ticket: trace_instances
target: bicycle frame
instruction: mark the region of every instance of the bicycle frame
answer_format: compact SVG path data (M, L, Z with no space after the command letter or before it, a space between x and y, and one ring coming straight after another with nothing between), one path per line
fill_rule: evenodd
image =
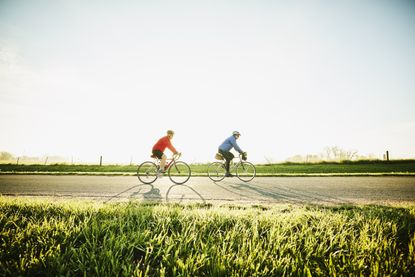
M242 157L241 153L240 155L239 153L238 157L234 157L230 162L230 168L235 169L238 164L243 162ZM226 159L224 159L223 162L223 164L226 164ZM236 163L235 160L238 160Z
M172 154L174 155L170 158L167 158L164 170L168 171L167 170L172 166L173 163L175 166L176 162L177 161L178 161L181 156L181 153L177 154ZM160 167L160 162L162 160L157 157L154 157L154 160L156 164ZM170 162L167 162L168 161Z

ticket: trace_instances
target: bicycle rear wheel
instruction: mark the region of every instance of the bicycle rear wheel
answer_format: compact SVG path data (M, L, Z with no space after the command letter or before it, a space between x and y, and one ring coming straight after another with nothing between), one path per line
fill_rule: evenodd
M224 179L225 178L226 170L224 164L220 162L212 162L208 167L208 176L212 181L217 182L218 182Z
M172 182L176 184L183 184L188 181L191 175L191 170L189 166L189 165L182 161L179 161L175 162L169 167L168 172L169 177Z
M154 182L157 178L157 166L155 163L148 161L146 161L139 165L137 171L137 176L140 181L145 184L150 184Z
M242 181L247 182L251 181L256 175L256 169L254 165L252 163L248 162L242 162L237 165L236 170L237 177Z

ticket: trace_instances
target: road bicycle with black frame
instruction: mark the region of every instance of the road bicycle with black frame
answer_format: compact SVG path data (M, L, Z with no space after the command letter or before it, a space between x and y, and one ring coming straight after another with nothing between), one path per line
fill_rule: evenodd
M167 163L166 164L164 170L167 174L172 182L176 184L182 184L186 183L189 179L191 175L191 170L189 165L183 161L179 161L182 153L173 154L172 158L167 159ZM158 171L160 167L160 159L154 155L150 156L155 160L151 161L146 161L140 164L137 169L137 176L140 181L145 184L150 184L156 181L159 176Z
M244 160L242 154L239 154L239 156L234 158L230 163L230 172L234 172L237 178L244 182L248 182L254 179L256 175L256 170L255 166L251 163ZM226 176L225 160L223 156L219 152L214 156L218 160L224 160L220 162L218 161L212 162L214 163L209 164L208 169L208 176L212 181L217 182L223 180ZM238 162L234 162L235 159Z

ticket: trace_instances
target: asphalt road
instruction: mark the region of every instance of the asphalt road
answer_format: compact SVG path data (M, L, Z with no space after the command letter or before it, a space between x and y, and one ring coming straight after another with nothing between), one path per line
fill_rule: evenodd
M314 204L383 204L415 203L415 177L258 177L247 184L235 178L228 178L218 183L214 183L206 177L192 177L185 185L174 185L167 176L150 185L141 184L135 176L64 176L42 175L0 175L0 194L10 196L43 197L98 200L106 203L111 202L135 200L157 202L184 202L222 204L263 204L286 203L301 204L305 203Z

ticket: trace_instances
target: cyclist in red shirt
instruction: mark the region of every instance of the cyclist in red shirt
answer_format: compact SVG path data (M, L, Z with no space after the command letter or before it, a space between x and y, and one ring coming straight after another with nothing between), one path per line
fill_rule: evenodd
M152 150L152 154L158 158L160 159L160 168L158 174L160 175L164 173L164 168L166 161L167 157L164 153L165 149L167 148L175 154L179 153L178 152L174 147L171 142L171 138L172 139L174 135L174 131L168 129L167 134L167 135L159 139L153 147Z

